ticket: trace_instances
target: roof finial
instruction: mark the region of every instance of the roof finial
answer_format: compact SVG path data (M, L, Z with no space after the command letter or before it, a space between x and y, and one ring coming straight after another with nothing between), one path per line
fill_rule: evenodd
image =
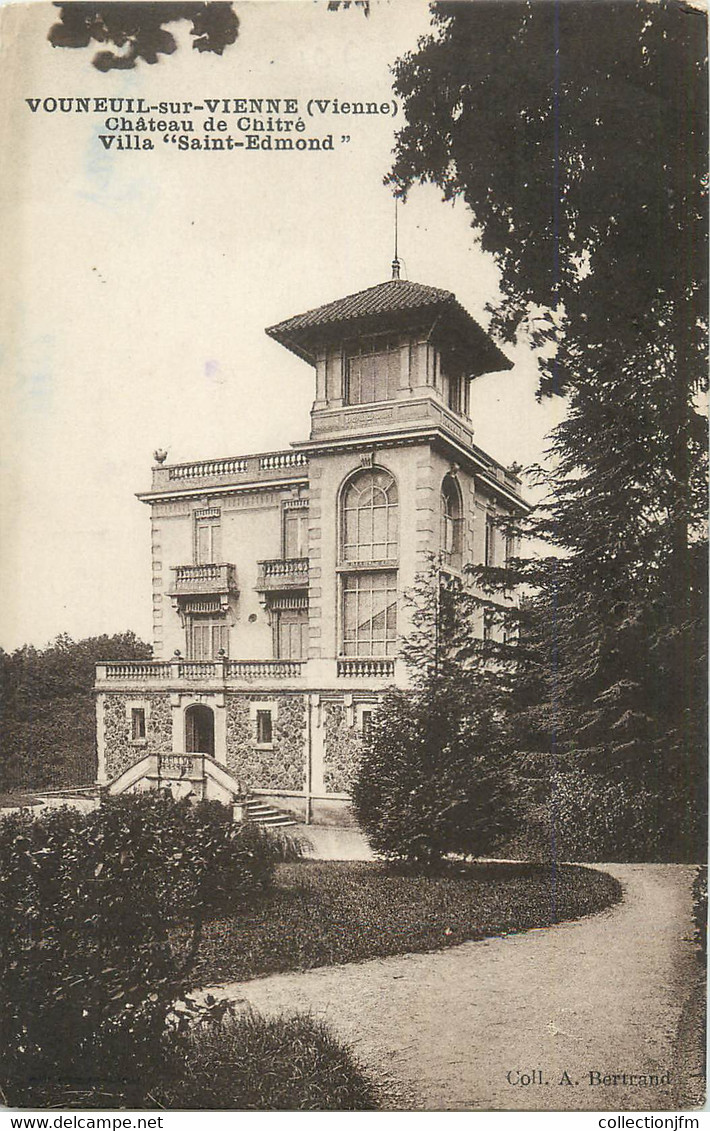
M392 263L392 280L400 280L400 262L398 256L398 198L395 196L394 230L394 257Z

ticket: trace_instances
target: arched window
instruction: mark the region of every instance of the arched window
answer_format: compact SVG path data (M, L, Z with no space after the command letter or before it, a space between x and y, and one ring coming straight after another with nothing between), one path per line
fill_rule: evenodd
M358 473L349 481L343 493L342 502L341 558L342 562L389 561L396 560L398 553L398 498L396 482L390 473L382 469L370 469Z
M341 628L340 651L343 656L367 658L395 656L397 643L398 496L396 482L390 473L380 467L359 471L347 483L341 496L341 568Z
M441 530L440 545L443 562L455 568L460 568L462 563L462 505L460 489L453 476L449 474L443 479L441 494Z

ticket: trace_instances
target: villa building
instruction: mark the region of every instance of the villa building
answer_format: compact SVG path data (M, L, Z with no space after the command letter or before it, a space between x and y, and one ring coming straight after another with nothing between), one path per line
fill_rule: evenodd
M475 445L469 411L469 383L481 374L509 369L510 362L450 292L400 279L396 260L391 280L273 325L266 333L315 369L310 438L283 451L170 465L158 451L150 490L138 496L152 510L153 660L99 664L96 681L99 782L116 793L170 783L174 791L230 801L245 792L308 821L347 823L349 791L369 718L384 688L408 682L397 647L408 630L408 608L403 598L435 554L454 573L467 561L503 564L506 547L496 520L525 511L518 478Z

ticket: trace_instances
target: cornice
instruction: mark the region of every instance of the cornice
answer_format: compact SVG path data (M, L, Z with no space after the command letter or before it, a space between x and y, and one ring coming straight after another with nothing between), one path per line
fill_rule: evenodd
M402 447L422 443L430 443L437 447L447 449L456 455L457 461L480 479L488 489L523 513L527 513L532 507L511 488L500 482L495 474L496 464L492 465L486 461L485 453L477 454L446 431L435 426L421 429L396 431L385 434L298 442L291 446L308 454L321 455L344 451L379 450L389 447Z
M436 427L402 430L374 436L354 436L293 443L292 447L307 454L326 455L340 452L381 450L390 447L403 447L427 443L454 455L459 464L480 479L487 489L522 513L526 513L532 508L522 497L496 477L496 464L487 463L486 455L471 450L446 431ZM237 484L197 485L181 490L158 490L136 493L136 497L145 504L272 491L310 484L308 475L297 477L253 481Z
M182 490L175 490L139 492L135 496L142 502L148 504L155 502L179 501L185 499L258 492L307 485L309 482L308 475L297 477L292 477L275 480L262 480L236 484L208 485L196 486Z

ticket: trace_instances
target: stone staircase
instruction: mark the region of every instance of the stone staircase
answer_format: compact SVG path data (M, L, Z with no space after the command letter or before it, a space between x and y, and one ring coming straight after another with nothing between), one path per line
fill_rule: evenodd
M244 818L264 826L282 828L296 825L296 822L291 815L270 806L254 798L243 803Z

